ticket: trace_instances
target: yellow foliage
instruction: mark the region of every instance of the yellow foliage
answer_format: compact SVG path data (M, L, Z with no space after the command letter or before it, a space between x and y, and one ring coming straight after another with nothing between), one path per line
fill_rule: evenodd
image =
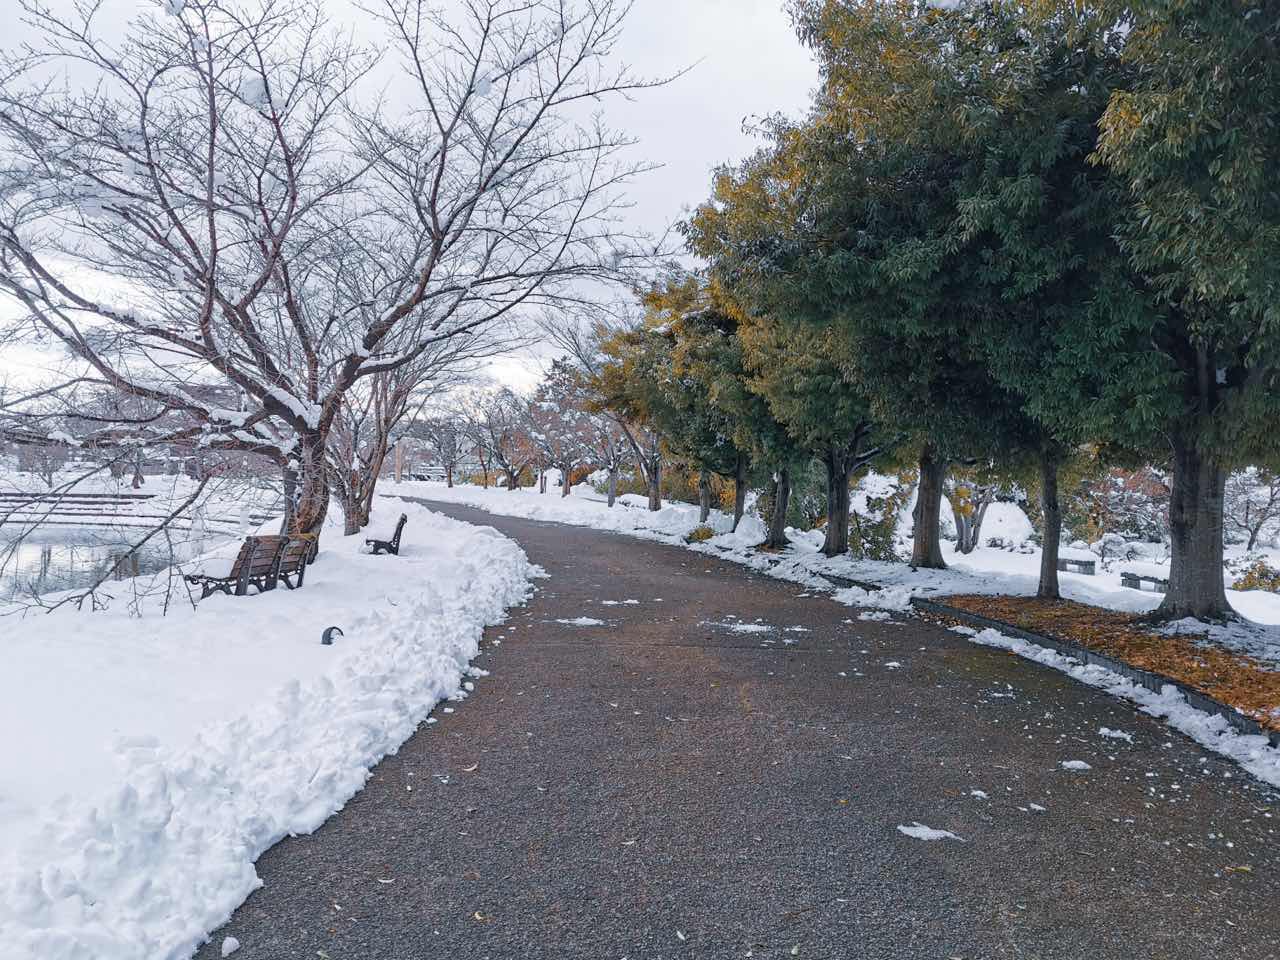
M710 539L716 535L714 530L708 526L699 526L690 532L686 537L686 541L692 543L704 542Z
M1243 591L1255 591L1280 592L1280 571L1268 565L1265 561L1259 560L1247 569L1234 583L1233 589Z

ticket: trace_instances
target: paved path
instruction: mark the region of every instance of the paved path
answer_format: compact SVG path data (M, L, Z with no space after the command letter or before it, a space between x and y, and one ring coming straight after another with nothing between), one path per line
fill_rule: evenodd
M376 768L366 789L313 835L281 842L257 863L265 882L199 956L212 959L227 933L243 942L236 960L466 960L470 958L1037 958L1280 958L1280 801L1234 767L1122 704L1053 672L915 620L901 625L857 621L858 612L690 551L588 530L503 518L443 505L451 516L492 525L518 540L552 577L506 627L489 630L477 692ZM917 821L958 834L964 841L921 842L896 830ZM768 634L725 628L733 617L774 627ZM1100 738L1101 726L1129 732L1134 743ZM556 623L584 616L608 621L597 628ZM1061 760L1090 762L1088 773L1066 772Z

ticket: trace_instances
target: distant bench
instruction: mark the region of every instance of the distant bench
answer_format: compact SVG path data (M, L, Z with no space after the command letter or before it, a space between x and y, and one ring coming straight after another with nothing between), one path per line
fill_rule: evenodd
M1169 587L1169 579L1151 574L1133 571L1122 571L1120 575L1122 587L1138 590L1144 590L1143 584L1151 584L1154 592L1167 592Z
M251 585L261 592L272 590L282 581L289 590L303 586L307 564L313 559L317 541L314 535L290 536L274 535L248 537L242 544L229 573L224 576L201 574L187 575L184 579L190 584L201 587L203 600L217 592L238 596L246 596Z
M1082 550L1060 550L1056 568L1063 572L1072 572L1090 576L1096 575L1097 557Z

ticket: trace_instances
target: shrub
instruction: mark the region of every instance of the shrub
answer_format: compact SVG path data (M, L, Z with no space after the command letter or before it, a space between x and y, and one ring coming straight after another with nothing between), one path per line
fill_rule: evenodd
M715 531L710 527L705 525L694 528L686 537L686 542L693 543L698 543L707 541L716 535Z
M1280 593L1280 571L1273 567L1264 560L1259 559L1246 568L1233 584L1233 589L1243 591L1263 591Z

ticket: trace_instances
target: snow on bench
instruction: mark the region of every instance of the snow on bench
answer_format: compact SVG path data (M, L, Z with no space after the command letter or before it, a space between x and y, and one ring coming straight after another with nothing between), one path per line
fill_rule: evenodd
M1144 590L1143 584L1151 584L1155 592L1167 592L1168 586L1169 569L1167 565L1141 562L1128 562L1121 567L1120 572L1122 586L1133 589Z
M1087 550L1068 547L1059 548L1057 568L1059 571L1074 572L1091 576L1096 574L1097 555Z

